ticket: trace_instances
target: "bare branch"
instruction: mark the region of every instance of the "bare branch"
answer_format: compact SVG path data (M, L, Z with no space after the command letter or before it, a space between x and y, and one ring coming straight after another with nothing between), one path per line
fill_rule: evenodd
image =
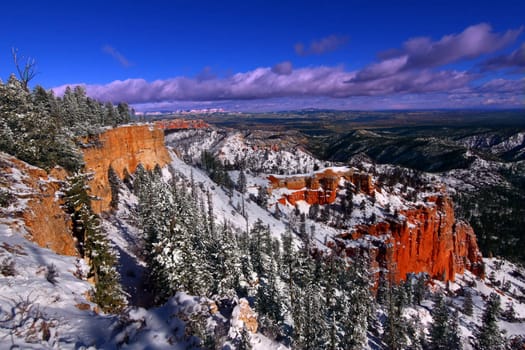
M20 61L24 61L24 57L19 57L18 53L18 49L12 47L12 55L15 66L18 73L19 79L21 82L24 89L28 91L28 85L31 80L38 74L36 70L36 59L28 57L24 63Z

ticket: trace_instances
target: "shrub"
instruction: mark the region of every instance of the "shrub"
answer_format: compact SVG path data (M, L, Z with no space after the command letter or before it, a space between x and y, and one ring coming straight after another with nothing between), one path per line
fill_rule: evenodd
M56 279L59 275L55 265L53 264L47 266L46 277L47 281L54 285L55 284L57 283L57 279Z
M9 258L5 258L0 264L0 273L5 276L15 276L16 272L15 265L15 261Z

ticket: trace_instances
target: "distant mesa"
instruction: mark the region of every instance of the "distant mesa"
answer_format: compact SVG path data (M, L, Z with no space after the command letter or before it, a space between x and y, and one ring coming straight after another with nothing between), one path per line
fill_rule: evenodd
M204 129L212 127L207 123L202 120L197 120L175 119L167 119L163 120L155 121L154 124L156 128L167 131L171 130L190 129Z

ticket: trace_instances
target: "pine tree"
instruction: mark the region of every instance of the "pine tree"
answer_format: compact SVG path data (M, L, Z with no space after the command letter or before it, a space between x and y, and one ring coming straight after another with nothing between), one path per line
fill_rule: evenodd
M172 232L173 201L170 188L166 184L147 173L140 163L135 174L134 185L134 190L139 199L138 207L139 221L143 234L144 245L143 250L149 270L150 278L150 283L156 294L157 301L163 301L172 295L173 291L171 283L167 283L168 279L165 260L161 253L169 254L171 246L169 242Z
M463 308L463 313L468 316L472 316L473 314L473 305L472 294L470 290L471 289L465 289L464 295Z
M240 287L240 282L242 278L241 261L239 254L239 248L233 233L228 224L224 223L222 227L217 230L217 234L212 237L208 246L206 255L210 261L209 264L213 287L211 291L211 295L216 295L221 297L235 298L236 292Z
M324 316L325 312L325 302L320 279L316 277L319 265L311 258L309 248L309 243L303 242L303 245L297 254L296 265L293 272L293 279L291 295L294 301L292 305L291 314L294 322L293 337L293 342L298 348L307 349L316 349L323 348L328 341L330 329Z
M100 305L103 311L114 313L119 312L126 304L125 295L119 281L120 277L115 267L117 262L117 258L111 247L110 242L102 230L99 217L93 213L91 206L91 198L88 193L89 189L87 182L91 174L78 173L67 178L66 186L63 190L65 194L65 206L67 211L71 214L72 218L75 236L79 241L79 253L88 260L90 267L90 276L92 276L95 282L94 290L92 293L93 301Z
M454 311L450 319L449 320L449 329L448 334L447 349L453 349L462 350L463 346L461 339L459 325L459 316L457 311Z
M131 118L129 107L127 103L125 102L121 102L117 105L117 109L118 119L117 117L118 124L125 124L130 122Z
M121 181L113 167L111 165L108 169L108 181L110 185L111 192L111 196L110 207L114 210L118 209L119 197L119 193Z
M250 350L253 348L251 342L250 335L246 327L243 327L240 334L238 338L234 340L235 349L238 350Z
M63 129L62 124L56 115L51 114L55 104L53 97L40 87L36 87L32 94L25 90L13 74L5 85L0 82L0 150L11 154L31 164L47 169L51 168L58 164L72 171L78 170L83 165L77 148L69 136L67 130Z
M515 322L516 320L516 314L513 303L510 301L508 302L507 302L505 310L502 312L502 316L508 321L511 322Z
M279 332L274 326L283 321L282 298L278 286L278 267L279 263L276 259L277 257L274 251L275 245L270 233L270 229L259 219L255 223L250 233L254 242L250 246L250 255L254 270L257 274L259 279L259 283L256 294L255 302L256 308L261 317L260 319L262 326L266 328L272 333Z
M373 317L373 298L371 292L371 285L370 274L368 269L369 263L366 255L357 255L348 268L340 263L336 265L339 271L337 279L338 283L338 289L342 294L338 299L339 306L337 308L336 317L340 322L340 328L342 332L339 347L347 349L361 349L367 342L367 332L369 323Z
M399 287L395 287L390 281L388 291L385 298L387 315L384 326L383 325L384 330L383 339L389 348L393 350L398 350L405 349L406 345L406 329L404 320L402 316L403 311L402 296L401 299L398 295L399 291Z
M474 345L477 350L501 350L505 349L505 340L498 326L497 321L500 314L500 297L495 293L491 293L488 298L485 304L485 308L482 317L482 323L475 333L476 339Z
M238 179L237 182L236 187L239 192L243 194L246 193L247 189L247 183L246 176L243 169L241 169L239 173Z
M275 205L274 216L277 220L280 220L281 216L282 218L282 213L280 208L279 207L279 203L278 201Z
M256 201L258 205L264 208L266 208L268 204L268 191L267 187L263 186L262 186L258 188L258 193Z
M449 313L448 308L446 305L442 294L438 293L435 298L434 305L432 311L433 322L430 331L430 349L435 350L441 350L448 349L449 323Z
M413 302L421 307L421 303L425 297L426 289L426 282L429 276L424 273L421 273L416 276L416 281L415 285L413 289Z

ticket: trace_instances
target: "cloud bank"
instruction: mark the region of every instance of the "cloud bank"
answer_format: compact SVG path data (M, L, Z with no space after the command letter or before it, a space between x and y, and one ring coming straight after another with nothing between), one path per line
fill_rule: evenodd
M494 79L482 72L504 68L525 66L525 45L507 55L501 55L486 59L487 55L496 53L514 43L524 28L514 29L499 33L494 32L489 24L481 23L467 28L460 33L447 35L436 41L426 37L413 38L403 43L400 48L380 53L377 62L370 63L359 70L348 71L342 66L319 66L295 68L290 61L280 62L271 67L262 67L224 77L220 77L212 73L210 68L205 68L196 77L177 77L149 82L143 79L125 79L101 85L74 84L84 86L89 96L104 101L118 102L123 101L146 108L189 105L227 105L231 106L264 105L266 109L273 104L267 100L282 101L297 101L297 108L305 107L305 101L317 101L320 106L327 101L331 101L332 105L350 109L353 101L357 107L386 108L390 106L413 106L410 108L436 108L439 100L444 107L482 106L493 100L504 106L524 106L524 79ZM299 49L304 54L319 54L339 47L343 42L340 37L331 36L311 43L308 48ZM446 65L463 61L480 59L484 59L481 72L453 69ZM58 96L65 91L65 85L53 89Z

